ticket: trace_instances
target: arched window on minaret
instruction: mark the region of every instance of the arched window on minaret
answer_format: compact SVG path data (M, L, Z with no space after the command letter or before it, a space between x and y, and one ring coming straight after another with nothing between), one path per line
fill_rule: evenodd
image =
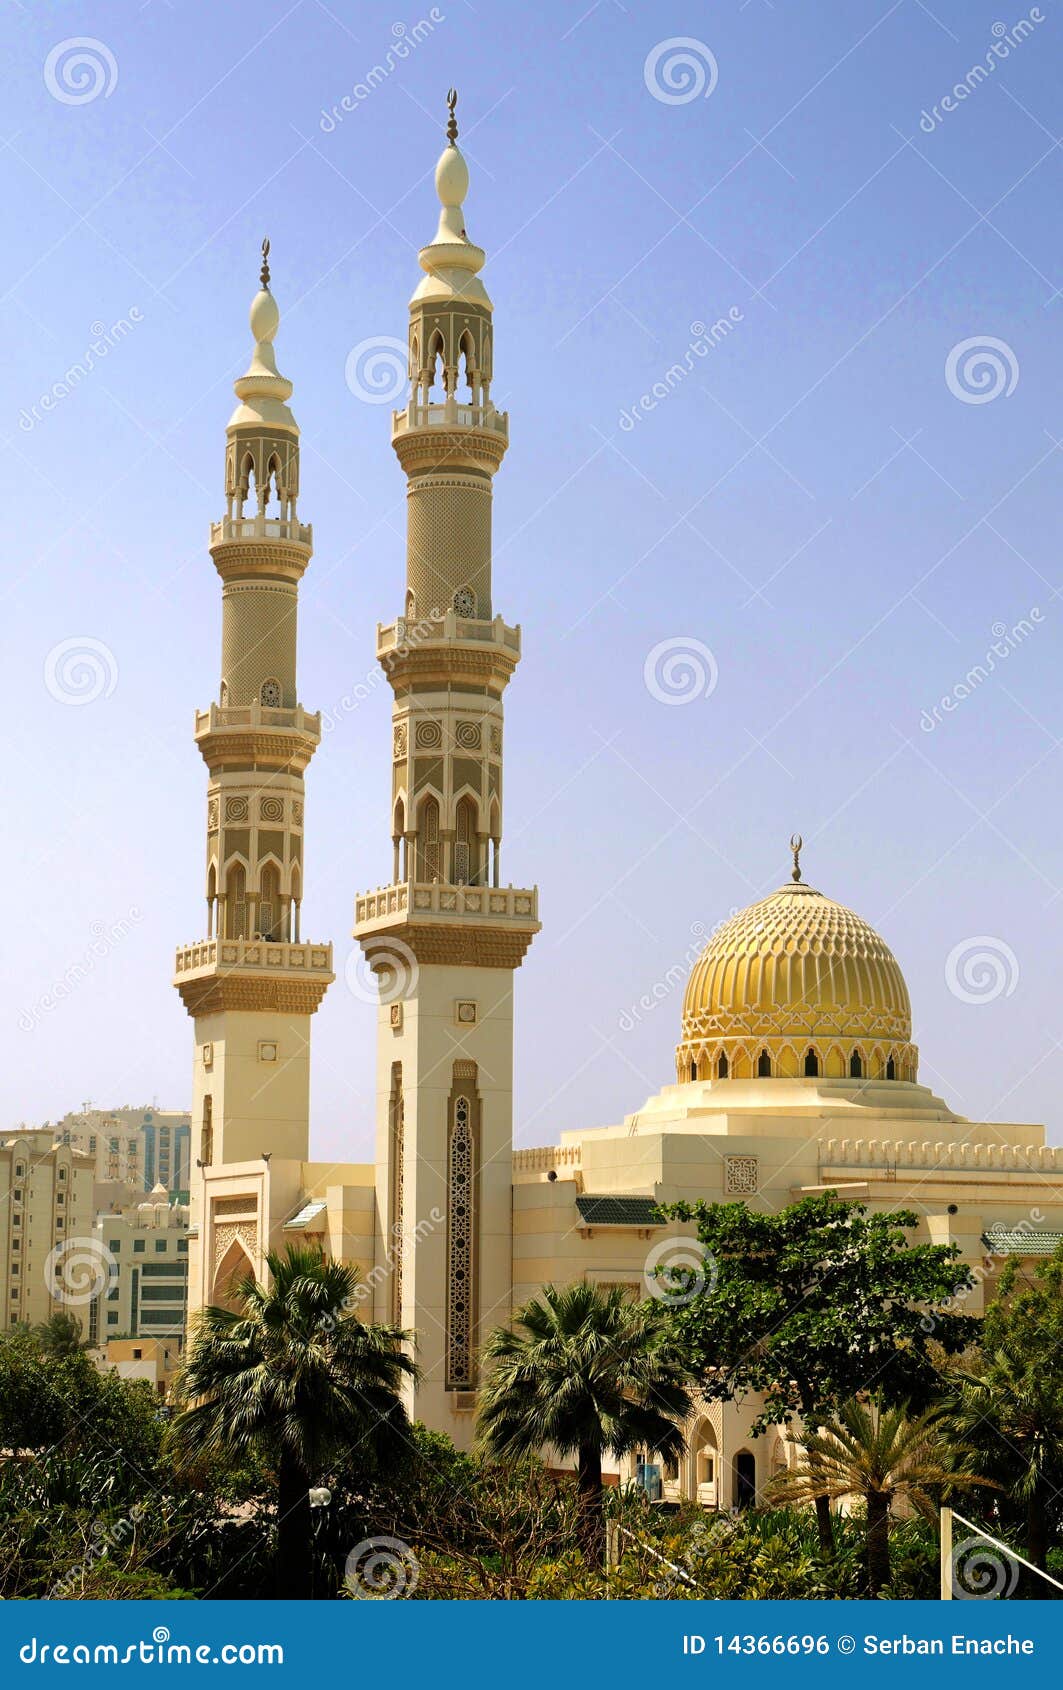
M466 328L460 337L458 352L458 384L459 390L463 387L467 388L471 404L477 403L476 382L477 375L475 350L471 332Z
M250 495L254 480L254 459L249 451L243 458L240 469L237 487L237 515L243 519L245 508L245 504Z
M401 797L395 804L392 833L393 845L393 882L398 883L407 879L407 853L405 835L405 807Z
M445 396L444 385L446 359L442 333L437 329L430 339L426 361L426 391L430 396L434 394L437 399Z
M247 883L246 870L242 864L236 863L229 868L226 877L227 937L231 939L242 939L248 937L247 916L248 912L246 887Z
M213 1133L212 1096L208 1093L203 1099L200 1158L202 1165L209 1166L213 1164Z
M267 863L260 873L260 893L258 913L258 928L262 939L279 940L283 937L279 868L272 863Z
M453 883L460 885L478 885L479 873L476 806L467 794L460 799L456 808L453 877Z
M417 838L418 881L431 883L440 879L440 813L438 800L430 794L422 800L419 811Z

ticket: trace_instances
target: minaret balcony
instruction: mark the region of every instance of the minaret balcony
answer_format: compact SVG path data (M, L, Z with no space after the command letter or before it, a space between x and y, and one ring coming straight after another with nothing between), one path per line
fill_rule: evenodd
M201 1015L231 1010L313 1014L334 977L332 944L215 938L180 947L176 951L174 982L190 1015Z
M210 525L210 548L226 542L263 540L276 540L299 545L311 553L313 545L313 530L311 524L304 524L296 520L268 518L260 512L249 518L235 518L227 516L220 521Z
M264 707L256 700L245 706L223 706L212 703L207 710L195 712L195 737L197 741L204 736L221 730L254 728L298 733L319 741L321 733L321 713L306 712L301 705L291 709Z
M447 884L435 882L396 883L359 895L356 899L355 933L359 938L392 928L397 922L460 924L475 923L493 927L506 926L538 932L538 889Z
M427 614L410 618L400 618L390 624L377 624L377 659L381 661L435 643L483 645L495 646L519 658L521 650L521 626L508 626L500 616L488 621L461 618L450 608L435 617Z
M491 405L463 404L455 400L425 405L412 398L406 408L392 412L392 441L414 430L466 428L499 435L507 445L509 438L508 413L498 411Z
M179 978L223 970L252 970L257 973L310 974L333 976L332 966L333 958L332 945L245 939L211 939L177 947L174 974Z
M211 770L237 760L251 761L260 768L303 773L321 739L321 714L308 712L298 705L293 709L266 708L257 699L246 705L211 705L207 711L196 711L194 738L204 760Z

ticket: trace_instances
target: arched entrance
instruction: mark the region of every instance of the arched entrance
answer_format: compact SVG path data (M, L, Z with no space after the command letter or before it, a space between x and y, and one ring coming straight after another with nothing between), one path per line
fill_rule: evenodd
M704 1507L715 1509L719 1506L719 1452L715 1431L706 1419L697 1426L690 1440L691 1479L690 1496Z
M756 1467L754 1455L749 1451L740 1451L735 1455L733 1465L733 1503L736 1508L743 1509L755 1506L756 1500Z
M241 1306L235 1289L248 1274L254 1274L254 1268L246 1249L238 1239L234 1239L225 1252L215 1272L211 1302L216 1306L235 1311Z

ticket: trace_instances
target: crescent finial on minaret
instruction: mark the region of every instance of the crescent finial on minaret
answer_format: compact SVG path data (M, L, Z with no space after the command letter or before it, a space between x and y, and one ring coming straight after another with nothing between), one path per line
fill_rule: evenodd
M796 883L801 881L800 858L800 853L803 847L803 840L801 834L795 833L791 836L790 845L793 856L792 880Z
M446 131L448 142L452 147L456 144L458 133L458 127L455 113L458 96L457 90L452 87L448 90L447 101L449 116Z
M263 289L268 291L270 279L269 258L271 246L269 238L265 237L262 242L261 248L262 256L262 264L260 274L260 282Z

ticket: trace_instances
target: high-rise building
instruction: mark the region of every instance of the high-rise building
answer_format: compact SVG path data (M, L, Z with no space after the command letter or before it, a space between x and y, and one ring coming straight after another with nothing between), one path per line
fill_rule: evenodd
M0 1328L40 1323L69 1307L82 1315L103 1281L91 1242L93 1222L93 1160L71 1144L57 1143L52 1129L22 1129L0 1141Z
M189 1210L186 1204L172 1200L161 1182L138 1203L125 1205L119 1213L99 1217L93 1230L100 1260L108 1264L108 1283L90 1305L88 1336L101 1349L109 1339L147 1337L173 1340L179 1347L183 1342L187 1311Z
M140 1131L143 1145L143 1190L150 1191L157 1185L161 1185L170 1193L188 1193L190 1186L190 1156L191 1130L189 1114L145 1109Z

